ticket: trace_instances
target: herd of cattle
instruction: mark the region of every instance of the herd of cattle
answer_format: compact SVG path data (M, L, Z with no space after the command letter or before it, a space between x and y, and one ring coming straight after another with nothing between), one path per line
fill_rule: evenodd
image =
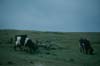
M31 53L34 53L38 51L40 46L45 47L43 48L47 48L51 46L49 45L50 46L45 45L41 44L43 45L39 45L40 42L37 40L33 41L26 35L16 35L15 37L15 41L14 50L20 49L21 50L27 51ZM90 41L85 38L82 38L79 40L80 44L80 50L82 53L89 54L93 54L93 48L91 46Z

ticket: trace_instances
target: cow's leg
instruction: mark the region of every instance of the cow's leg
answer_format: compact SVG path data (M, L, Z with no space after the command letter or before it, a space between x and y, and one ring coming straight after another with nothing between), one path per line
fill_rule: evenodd
M20 51L23 51L23 47L21 45L17 46L19 47Z
M82 53L84 53L85 55L86 51L86 50L84 46L82 48Z
M80 52L82 53L83 52L83 48L81 46L80 48Z
M29 47L29 51L32 55L32 53L36 53L37 51L37 47Z
M30 53L36 53L37 52L37 48L35 47L30 47L29 49Z
M84 54L87 54L87 48L84 44L82 47L82 49Z
M17 50L19 47L19 45L15 45L14 48L14 50Z
M85 54L91 54L92 56L93 52L93 48L89 47L87 49L87 53Z
M85 53L85 47L84 43L80 43L80 51L83 53Z
M81 52L84 53L85 53L85 47L83 45L80 49Z
M88 54L89 54L89 48L86 47L85 49L85 53Z
M86 49L85 53L88 54L88 50Z
M88 54L88 50L85 46L84 49L84 54Z
M32 53L32 48L31 45L30 47L28 43L24 48L25 51L29 53Z
M22 50L23 49L21 45L15 45L14 48L14 50L18 50L16 49Z
M82 49L82 53L86 52L85 51L83 46Z
M93 55L93 48L89 48L89 54Z

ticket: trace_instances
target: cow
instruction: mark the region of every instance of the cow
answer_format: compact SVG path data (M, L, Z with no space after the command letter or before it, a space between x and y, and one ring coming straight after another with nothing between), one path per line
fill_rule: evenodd
M87 54L91 54L92 56L93 52L93 49L90 44L90 41L89 40L85 38L82 38L79 40L80 44L80 51L83 53Z
M16 35L15 38L15 44L14 48L16 51L18 47L20 50L22 50L22 46L24 46L25 38L28 36L26 35Z
M31 53L37 51L38 47L38 45L29 38L28 39L27 35L16 35L15 38L16 43L14 47L14 48L16 51L18 47L20 50L24 50L29 49L27 50Z
M27 37L25 40L24 47L26 48L27 47L29 49L30 53L35 52L38 50L38 44L34 42L29 38Z
M94 50L93 49L91 45L90 46L90 41L88 39L84 39L85 49L86 53L85 51L86 54L91 54L92 55Z

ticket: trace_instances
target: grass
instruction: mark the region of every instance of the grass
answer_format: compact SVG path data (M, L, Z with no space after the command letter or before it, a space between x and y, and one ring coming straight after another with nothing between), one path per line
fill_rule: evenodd
M27 31L23 30L25 31L13 30L0 30L0 66L100 66L100 33L98 32L67 32L63 33L57 32L47 32L31 31ZM18 34L26 34L33 40L39 40L43 42L44 44L47 41L51 41L49 42L53 44L53 45L57 47L56 50L46 50L42 49L41 48L40 53L35 54L31 54L24 52L18 51L14 51L13 49L13 45L15 44L14 40L12 44L9 43L9 39L12 38L14 39L14 36ZM79 41L80 37L86 37L90 39L92 47L94 48L94 55L87 55L80 53L79 48Z

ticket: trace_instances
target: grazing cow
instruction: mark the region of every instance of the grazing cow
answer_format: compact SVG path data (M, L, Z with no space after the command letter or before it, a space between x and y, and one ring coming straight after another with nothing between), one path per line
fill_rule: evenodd
M90 41L86 39L81 39L79 40L80 44L80 51L83 53L89 54L93 54L93 49L90 44Z
M93 54L93 49L90 44L90 41L86 39L84 39L85 48L86 52L86 54Z
M33 42L30 38L26 38L25 40L24 47L27 47L29 49L30 53L37 51L38 47L37 43Z
M15 51L18 47L20 50L27 49L25 48L29 49L30 53L32 53L32 52L37 50L38 48L37 44L31 40L31 39L26 36L28 35L17 35L15 36L16 44L14 47Z
M24 46L25 38L28 36L26 35L16 35L15 37L15 41L16 43L14 47L15 51L18 47L21 51L23 46Z

